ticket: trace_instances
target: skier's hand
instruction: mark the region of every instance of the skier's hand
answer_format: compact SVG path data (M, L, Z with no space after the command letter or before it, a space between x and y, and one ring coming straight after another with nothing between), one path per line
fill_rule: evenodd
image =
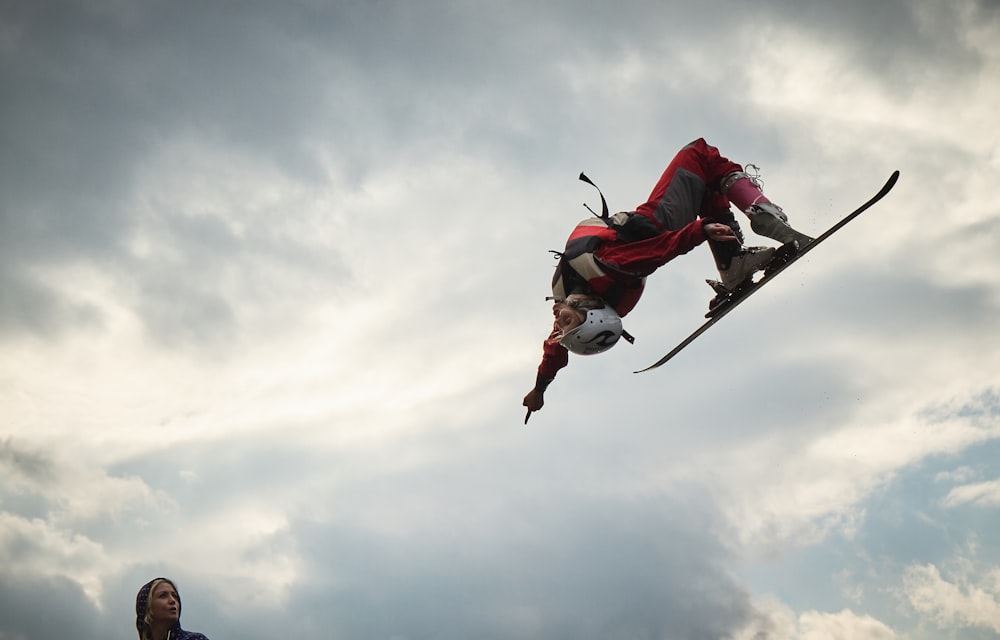
M529 418L532 413L539 410L543 407L544 403L543 393L534 388L524 397L522 404L523 406L527 407L524 423L527 424Z
M736 240L738 239L734 231L728 226L720 223L716 223L708 223L703 226L703 230L707 239L715 241L725 241Z

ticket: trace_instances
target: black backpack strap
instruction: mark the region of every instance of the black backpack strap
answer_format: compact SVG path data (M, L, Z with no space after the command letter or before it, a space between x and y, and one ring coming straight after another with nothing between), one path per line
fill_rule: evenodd
M597 189L601 199L602 208L602 212L599 217L590 207L585 204L583 205L594 215L601 218L606 224L611 225L609 210L606 200L600 189L585 173L581 172L579 176L579 179L593 186ZM623 329L622 334L622 338L629 343L633 344L635 340L633 336Z
M582 172L580 172L579 179L595 187L600 194L602 206L602 213L599 217L604 221L609 222L609 209L603 194L597 185ZM591 210L592 213L596 216L598 215ZM590 209L585 203L584 206Z

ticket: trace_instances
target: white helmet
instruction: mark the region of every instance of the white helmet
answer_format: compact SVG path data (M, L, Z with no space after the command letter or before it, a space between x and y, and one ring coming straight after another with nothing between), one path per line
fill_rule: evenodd
M583 323L566 333L560 340L560 344L572 352L581 355L591 355L601 353L613 347L623 335L623 328L620 316L609 305L603 308L589 310Z

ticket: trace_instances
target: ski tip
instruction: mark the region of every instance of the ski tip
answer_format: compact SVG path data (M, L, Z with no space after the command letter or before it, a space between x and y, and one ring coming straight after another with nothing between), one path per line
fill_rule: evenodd
M894 170L886 182L876 195L869 201L869 206L873 204L889 193L895 185L900 175L900 170Z

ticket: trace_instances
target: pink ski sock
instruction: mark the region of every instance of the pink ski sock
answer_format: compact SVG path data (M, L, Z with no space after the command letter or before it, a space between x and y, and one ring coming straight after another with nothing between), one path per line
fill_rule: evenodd
M728 188L726 195L732 203L736 205L739 210L744 212L754 204L770 202L762 193L758 187L747 177L740 178Z

